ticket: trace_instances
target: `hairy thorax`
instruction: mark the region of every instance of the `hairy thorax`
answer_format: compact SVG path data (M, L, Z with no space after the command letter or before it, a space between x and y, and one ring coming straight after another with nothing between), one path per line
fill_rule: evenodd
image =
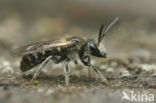
M68 36L64 39L67 41L78 41L78 43L70 47L63 48L61 51L61 55L62 54L64 58L66 58L67 61L71 60L75 60L79 58L79 53L81 50L82 45L85 43L85 40L86 39L75 36L70 36L72 37Z
M75 60L79 58L79 51L80 51L76 46L76 45L72 47L68 47L61 50L61 54L67 61L71 60Z

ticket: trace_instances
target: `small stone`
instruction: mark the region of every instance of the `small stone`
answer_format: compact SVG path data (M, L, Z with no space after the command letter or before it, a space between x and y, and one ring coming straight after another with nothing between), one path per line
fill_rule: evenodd
M113 67L117 67L118 65L118 63L114 61L112 61L110 65Z
M150 88L156 88L156 83L149 83L148 86Z
M13 74L14 72L13 68L11 67L10 62L2 58L0 60L0 73L4 74L7 73Z
M121 78L128 77L132 76L131 75L128 70L125 69L127 68L120 68L120 70Z
M140 64L139 66L142 70L149 71L156 71L156 65L154 64Z
M43 88L39 88L37 91L40 93L44 92L44 89Z
M45 92L45 96L46 94L47 96L52 94L53 92L54 94L54 90L53 89L49 89Z
M115 72L114 71L114 68L110 67L106 69L106 72L111 73Z
M107 68L107 65L101 65L100 64L99 69L104 70L108 69Z
M154 73L150 76L155 77L156 77L156 73Z
M123 71L125 72L122 72L121 76L122 78L126 77L130 77L131 76L129 72L127 71Z

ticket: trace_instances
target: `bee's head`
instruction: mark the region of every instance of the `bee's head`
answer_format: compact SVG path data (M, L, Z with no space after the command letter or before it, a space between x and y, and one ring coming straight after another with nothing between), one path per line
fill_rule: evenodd
M100 45L99 47L97 44L97 42L96 44L94 40L89 40L85 43L84 48L85 52L91 55L98 57L106 58L106 48L105 50L104 46Z
M106 50L103 45L100 44L103 38L111 27L119 18L120 17L116 17L110 24L111 25L108 25L105 29L103 24L102 24L99 31L98 43L94 43L96 42L93 40L89 40L85 43L84 48L85 51L89 54L97 57L101 57L106 58Z

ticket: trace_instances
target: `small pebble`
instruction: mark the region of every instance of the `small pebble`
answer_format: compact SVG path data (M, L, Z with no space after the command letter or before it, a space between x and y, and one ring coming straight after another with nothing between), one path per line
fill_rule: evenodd
M99 69L104 70L108 69L107 68L107 65L101 65L100 64Z
M14 72L13 68L11 67L10 62L2 58L0 60L0 73L3 74L8 73L13 74Z
M110 67L106 69L106 72L110 73L114 73L114 68Z
M156 65L154 64L140 64L139 67L143 70L147 71L151 71L156 70Z
M118 65L118 63L114 61L112 61L110 65L113 67L117 67Z
M121 68L120 70L121 78L128 77L132 76L131 75L128 70L125 69L127 68Z
M54 94L54 90L53 89L49 89L45 92L45 96L46 94L47 96L52 94L53 92Z
M39 88L37 91L40 93L44 92L44 89L43 88Z

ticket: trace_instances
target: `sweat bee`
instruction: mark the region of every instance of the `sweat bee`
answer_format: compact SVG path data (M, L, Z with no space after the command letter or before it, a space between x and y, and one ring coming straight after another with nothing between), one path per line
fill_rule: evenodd
M68 87L69 83L69 75L70 69L68 65L69 61L76 61L79 59L84 65L89 67L92 68L99 77L103 82L107 83L107 79L102 75L102 73L91 64L91 60L90 56L92 55L93 56L102 58L106 58L106 50L103 45L100 44L103 38L112 26L119 18L120 17L116 17L108 26L104 28L104 25L102 24L99 31L98 41L96 42L95 40L91 39L87 39L82 37L74 36L67 36L64 38L59 39L61 40L46 42L40 42L28 45L17 49L17 53L18 52L23 55L22 59L20 63L20 68L22 72L23 72L27 71L36 66L40 64L39 68L37 70L34 74L32 78L32 79L36 79L40 72L43 68L48 62L50 60L51 60L55 63L64 63L65 81L65 82Z

